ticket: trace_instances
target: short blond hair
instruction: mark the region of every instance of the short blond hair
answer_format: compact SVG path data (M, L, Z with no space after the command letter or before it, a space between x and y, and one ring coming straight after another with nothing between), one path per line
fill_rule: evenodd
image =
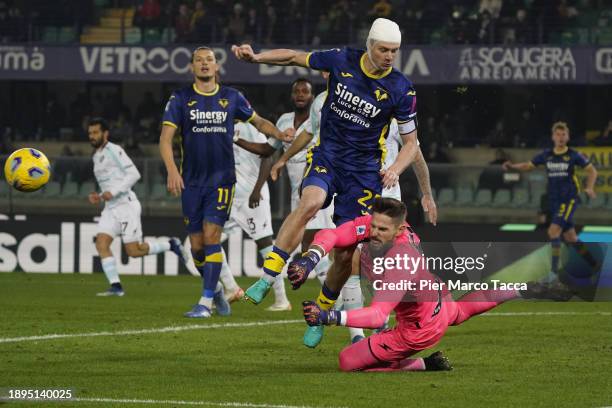
M551 130L553 134L557 129L563 130L569 133L569 128L566 122L560 121L553 123Z

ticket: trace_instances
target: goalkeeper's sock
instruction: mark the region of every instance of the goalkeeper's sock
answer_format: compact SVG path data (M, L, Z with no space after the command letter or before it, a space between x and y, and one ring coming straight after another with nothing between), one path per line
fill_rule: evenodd
M226 254L223 248L221 246L221 250L223 258L222 266L221 267L220 280L226 291L233 293L237 291L239 287L231 271L228 263Z
M328 271L330 267L331 263L329 259L329 253L322 258L316 266L315 268L315 272L318 280L320 281L321 285L323 285L325 281Z
M263 271L264 271L262 278L272 285L277 277L282 271L289 257L289 254L275 246L273 246L272 251L267 253L264 259Z
M116 262L113 256L101 259L101 265L107 279L111 285L118 283L120 283Z
M334 305L340 293L333 291L329 289L326 283L324 283L316 300L317 305L323 310L330 310Z
M148 253L150 255L152 255L162 253L170 250L170 242L167 240L163 241L150 241L146 242L149 248Z
M360 283L360 277L357 275L351 275L348 279L341 291L341 297L343 304L343 310L347 311L350 310L359 309L363 307L363 298ZM366 337L362 328L351 328L349 330L351 340L358 336Z

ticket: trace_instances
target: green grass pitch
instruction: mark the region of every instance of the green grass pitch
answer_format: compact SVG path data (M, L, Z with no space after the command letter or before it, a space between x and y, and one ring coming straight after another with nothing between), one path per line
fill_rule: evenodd
M181 316L199 296L200 280L195 277L122 277L127 294L124 298L98 298L95 293L107 288L103 275L59 275L9 273L0 275L0 388L6 394L7 388L71 388L82 401L62 402L10 402L6 405L43 407L178 406L188 403L200 406L277 407L416 407L511 406L598 407L612 405L612 303L589 303L511 302L448 331L444 339L435 349L444 351L455 366L451 373L341 373L337 367L337 354L349 342L346 328L327 327L323 343L315 350L304 348L301 339L306 325L301 321L300 301L315 298L319 285L312 280L299 291L288 291L295 310L285 313L265 312L271 298L258 307L245 303L234 304L233 317L187 320ZM26 337L54 334L94 333L107 332L113 335L56 338L32 341ZM215 326L162 333L154 331L120 335L115 332L189 326ZM253 280L242 278L238 282L246 288Z

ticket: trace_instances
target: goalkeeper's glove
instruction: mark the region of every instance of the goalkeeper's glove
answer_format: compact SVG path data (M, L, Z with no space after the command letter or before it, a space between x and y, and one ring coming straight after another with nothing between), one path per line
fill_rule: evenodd
M317 251L309 250L291 262L288 267L287 274L289 280L294 290L298 289L307 279L310 272L314 270L321 258L321 256Z
M340 325L340 312L335 310L328 310L330 311L323 310L313 301L303 301L303 314L306 322L309 326L332 325Z

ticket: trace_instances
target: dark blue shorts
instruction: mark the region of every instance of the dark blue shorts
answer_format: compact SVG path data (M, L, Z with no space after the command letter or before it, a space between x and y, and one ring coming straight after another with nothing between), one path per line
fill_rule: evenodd
M216 187L201 187L187 186L182 193L182 208L186 226L188 232L192 233L203 232L203 222L210 222L218 225L223 226L228 219L231 209L235 188L234 183Z
M317 186L327 191L327 198L322 208L328 207L334 199L334 210L333 221L337 226L363 215L370 213L372 204L374 199L381 196L382 188L382 179L378 171L351 171L336 167L320 153L313 152L309 156L301 188L311 185Z
M578 197L573 198L561 201L551 201L551 217L552 215L551 223L559 225L563 231L567 231L574 227L573 220L573 216L577 208L580 203L580 198Z

